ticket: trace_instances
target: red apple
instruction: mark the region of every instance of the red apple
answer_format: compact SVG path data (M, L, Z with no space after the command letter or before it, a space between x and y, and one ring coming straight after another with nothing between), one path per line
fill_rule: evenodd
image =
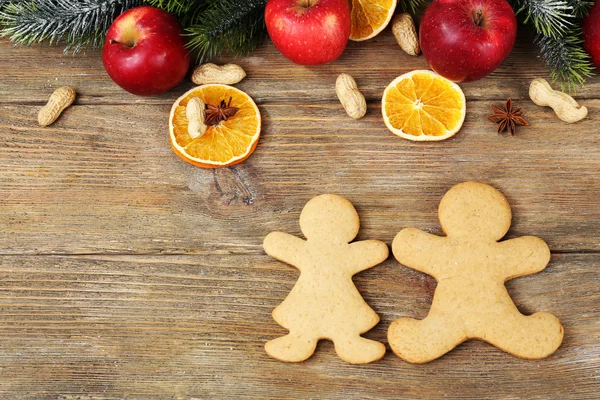
M420 30L420 43L422 51L431 68L444 77L457 82L466 82L481 79L492 73L510 53L515 43L517 31L517 23L514 11L506 0L434 0L427 9L421 21Z
M282 54L295 63L305 65L315 65L330 62L338 58L344 50L349 39L351 27L350 5L348 0L268 0L265 12L265 19L268 32L275 46Z
M590 10L588 16L584 19L583 26L583 32L584 48L591 57L592 61L596 68L600 69L600 2L597 1Z
M124 89L134 94L143 96L160 94L173 88L181 83L189 69L190 59L182 34L182 30L176 18L167 12L151 6L143 6L128 10L115 19L107 34L106 41L103 51L103 63L108 74L114 82Z

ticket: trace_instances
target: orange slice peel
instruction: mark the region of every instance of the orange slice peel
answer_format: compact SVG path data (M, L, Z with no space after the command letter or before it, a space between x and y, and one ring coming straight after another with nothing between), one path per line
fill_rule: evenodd
M382 100L382 112L385 123L389 130L399 136L412 141L440 141L454 136L461 129L466 113L466 103L464 94L458 85L431 71L423 70L416 70L400 76L390 83L384 92Z
M216 168L234 165L246 160L253 152L257 145L261 129L261 118L259 110L252 98L241 90L227 85L217 84L208 84L191 89L176 100L171 110L169 121L169 130L171 147L178 156L190 164L204 168ZM189 100L196 96L208 105L218 106L223 100L232 107L237 108L237 112L233 115L215 125L207 126L205 133L193 139L188 132L188 120L186 114L186 107Z

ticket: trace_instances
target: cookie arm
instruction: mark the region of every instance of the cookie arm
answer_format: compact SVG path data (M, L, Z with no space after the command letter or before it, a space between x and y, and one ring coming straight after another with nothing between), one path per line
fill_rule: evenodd
M505 280L509 280L521 276L533 274L542 271L548 264L551 256L549 247L543 240L537 237L529 236L506 240L499 243L501 254L508 254L508 260L502 264L502 272Z
M439 237L425 232L415 228L406 228L399 232L394 239L392 246L392 250L395 257L400 263L408 267L435 277L437 274L438 265L444 261L436 257L445 245L446 237Z
M364 270L371 268L381 263L387 259L389 255L389 249L385 243L377 240L368 240L357 242L350 244L350 250L348 267L353 275Z
M301 264L300 260L305 241L295 236L281 232L272 232L266 236L263 242L263 248L268 255L280 261L284 262L293 266L300 270L301 270Z

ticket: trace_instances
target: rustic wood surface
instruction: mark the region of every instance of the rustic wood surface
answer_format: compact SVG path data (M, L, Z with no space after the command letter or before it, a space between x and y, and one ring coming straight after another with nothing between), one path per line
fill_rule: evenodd
M16 48L0 40L0 249L0 399L215 399L219 398L320 399L597 399L600 392L600 141L600 78L594 78L576 97L590 109L590 118L572 126L558 121L550 109L537 107L526 97L530 79L546 75L531 46L519 45L496 73L483 81L462 85L468 100L466 124L457 137L441 143L411 143L389 134L382 121L379 100L385 86L400 73L427 66L423 58L404 55L388 32L367 43L351 43L342 58L331 65L309 68L292 65L268 43L238 62L249 74L239 86L257 100L265 126L255 154L241 165L221 170L202 170L182 162L169 148L167 122L170 105L191 83L157 98L139 98L123 92L106 75L98 52L72 57L55 48ZM305 201L325 191L344 195L355 204L361 216L361 237L391 241L399 230L410 225L440 234L436 208L442 194L454 184L474 178L501 188L513 205L513 226L507 236L536 235L550 243L553 259L543 273L507 282L508 289L522 313L546 310L558 316L566 328L565 342L551 358L538 361L520 360L481 342L469 341L439 360L420 366L407 364L389 352L381 362L363 366L348 366L337 357L330 342L321 342L314 357L301 364L279 363L264 354L263 343L286 332L273 321L269 312L287 296L299 272L264 255L261 246L263 236L276 229L299 235L298 218ZM365 336L386 342L386 327L399 316L425 317L436 282L391 260L354 278L358 288L383 321ZM369 112L360 122L347 118L335 96L334 81L340 72L352 73L369 101ZM523 109L532 126L519 129L517 136L496 135L495 126L486 120L491 103L500 104L510 96ZM80 96L52 127L38 128L35 116L55 87L73 85Z

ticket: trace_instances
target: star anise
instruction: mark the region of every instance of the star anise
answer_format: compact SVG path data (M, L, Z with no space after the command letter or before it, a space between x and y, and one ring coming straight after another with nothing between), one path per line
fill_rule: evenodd
M496 105L491 105L494 112L494 114L488 117L489 120L498 124L498 134L508 130L511 135L514 135L517 126L529 126L528 122L522 117L522 108L513 108L513 104L510 97L506 102L504 110Z
M239 109L235 107L231 107L232 98L230 96L228 103L225 102L225 100L221 100L220 104L217 106L211 105L207 105L205 112L205 125L211 126L218 125L221 121L225 121L229 118L235 115Z

